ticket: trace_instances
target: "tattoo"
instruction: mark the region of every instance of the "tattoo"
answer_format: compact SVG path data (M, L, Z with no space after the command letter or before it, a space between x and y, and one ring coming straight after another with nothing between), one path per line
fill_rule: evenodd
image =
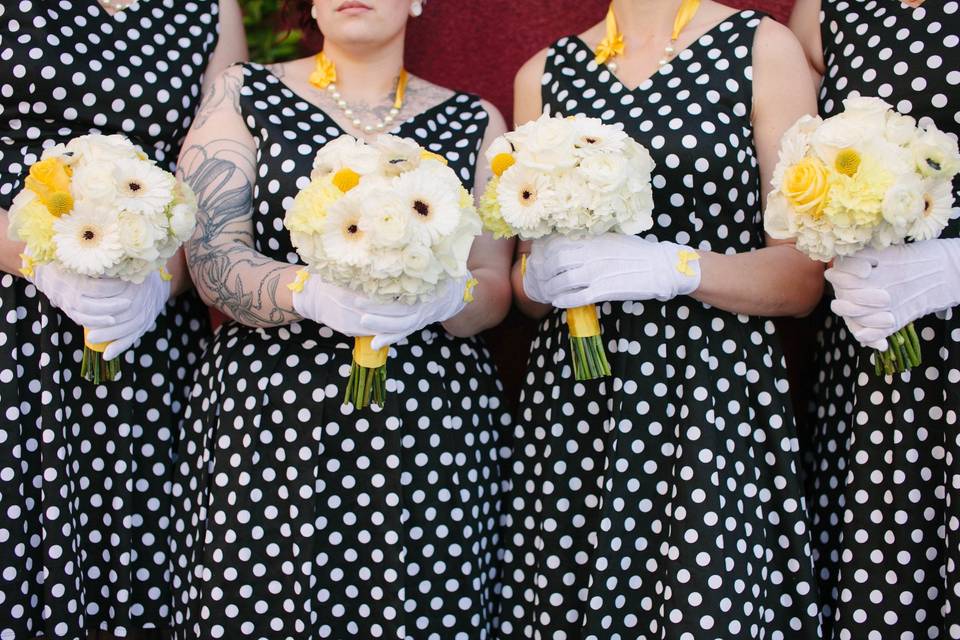
M194 121L193 127L198 128L202 127L209 121L210 117L223 107L230 106L236 113L240 113L239 99L242 82L242 75L232 72L226 72L221 75L209 88L201 103Z
M253 249L253 179L255 168L250 157L250 150L239 143L228 140L217 140L206 146L193 146L182 152L178 172L183 180L195 191L198 199L197 227L186 247L187 263L195 285L206 301L245 325L260 327L281 326L301 319L294 309L281 306L278 297L281 286L289 281L290 265L272 260ZM216 153L208 153L209 146L217 149Z

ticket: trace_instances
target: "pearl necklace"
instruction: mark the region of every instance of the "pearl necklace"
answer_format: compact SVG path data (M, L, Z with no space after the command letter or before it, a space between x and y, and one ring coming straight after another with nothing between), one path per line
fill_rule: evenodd
M322 51L316 56L315 69L309 77L310 84L318 88L326 90L337 106L355 128L366 133L382 132L390 127L402 109L404 102L405 92L409 77L406 69L401 69L396 89L394 103L387 116L378 120L373 124L363 124L338 90L336 83L337 73L333 62Z
M625 45L623 36L619 31L612 3L606 17L606 36L596 49L596 60L598 64L606 63L611 72L616 72L617 64L611 60L624 53ZM658 69L669 63L673 58L676 52L675 46L681 32L692 20L700 6L700 0L682 0L675 17L671 38L658 62Z
M133 5L138 0L98 0L105 9L114 11L115 13L126 9Z

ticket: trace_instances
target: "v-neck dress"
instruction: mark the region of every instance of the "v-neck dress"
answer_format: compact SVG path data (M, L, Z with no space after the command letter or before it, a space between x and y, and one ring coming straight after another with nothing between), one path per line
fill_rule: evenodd
M123 375L118 381L97 386L79 377L83 331L24 278L0 273L0 639L85 638L88 631L101 630L120 638L137 629L166 627L170 598L166 531L169 524L171 457L192 371L209 331L208 311L193 292L170 302L151 330L123 355ZM8 209L44 148L93 132L126 135L164 169L173 170L181 142L199 105L202 79L218 40L218 2L214 0L142 0L111 17L96 0L13 0L0 3L0 209Z
M960 307L919 319L915 324L921 342L923 365L906 374L876 377L870 351L851 336L842 319L826 311L815 351L817 376L809 421L813 428L811 454L807 456L815 558L824 606L827 638L960 638L960 434ZM960 135L960 72L957 53L960 42L960 1L928 0L915 9L894 0L822 0L820 16L825 72L820 92L820 114L826 118L843 110L843 100L850 95L881 97L901 112L956 136ZM955 213L941 237L960 238L960 178L954 180Z
M571 371L565 313L556 309L543 320L533 342L515 430L500 638L560 640L755 638L818 639L819 614L806 511L799 473L798 445L781 348L770 319L729 313L686 296L666 302L651 300L600 304L600 322L613 376L599 381L576 382ZM727 254L755 251L764 246L760 199L760 175L751 125L753 40L762 15L745 10L725 19L633 91L627 90L581 39L572 36L557 41L547 53L542 92L544 109L551 114L584 114L618 125L649 150L657 164L653 178L656 225L642 236Z
M342 404L354 341L322 325L305 321L268 329L254 329L230 321L219 329L199 368L180 440L174 524L180 554L173 580L178 593L176 638L294 638L301 640L360 638L475 640L491 637L499 572L502 440L511 423L495 368L481 338L457 339L434 324L390 348L386 406L358 411ZM257 176L254 188L254 243L258 251L279 262L300 263L283 223L284 211L309 178L316 151L344 132L328 115L300 97L263 66L249 64L243 66L240 110L257 147ZM489 117L478 97L460 93L399 126L396 132L445 157L465 185L472 186L477 159Z

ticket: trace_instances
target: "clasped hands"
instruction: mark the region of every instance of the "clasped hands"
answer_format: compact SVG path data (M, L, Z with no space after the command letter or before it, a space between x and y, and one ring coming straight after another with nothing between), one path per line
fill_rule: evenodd
M350 337L373 336L371 347L377 350L390 346L431 324L445 321L460 313L466 305L465 293L470 274L463 277L449 280L442 284L436 296L425 302L417 304L378 303L361 294L327 283L315 276L307 279L302 290L293 293L293 306L297 313L305 318L327 326L340 333Z
M523 279L525 294L533 301L561 308L573 308L605 301L638 301L654 299L664 301L694 292L700 285L701 274L698 254L689 247L669 242L657 242L626 234L607 233L576 240L560 236L552 236L533 241Z

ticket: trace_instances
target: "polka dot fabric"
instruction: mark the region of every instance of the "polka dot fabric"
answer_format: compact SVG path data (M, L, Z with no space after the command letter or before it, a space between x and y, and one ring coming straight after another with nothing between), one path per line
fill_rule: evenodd
M173 580L179 594L176 638L238 638L476 640L493 637L495 587L499 583L502 435L511 424L491 358L480 340L455 338L433 325L391 348L387 406L357 411L341 403L351 363L352 340L321 325L305 322L260 331L229 322L220 328L199 369L180 442L176 483L179 556ZM259 150L254 198L256 247L279 261L298 262L282 222L285 209L308 178L316 151L344 132L322 111L300 98L263 66L245 65L240 107ZM445 157L469 186L489 117L478 98L460 94L400 125L396 132Z
M957 434L960 399L960 322L957 308L916 322L923 349L924 365L905 375L883 379L875 376L870 354L849 335L843 322L826 309L817 347L818 372L810 423L814 426L812 450L807 465L816 560L827 638L960 638L960 520L955 516L960 499L960 445ZM960 5L957 1L926 2L916 10L894 1L854 1L822 0L821 29L826 69L820 95L820 111L825 117L839 112L847 95L879 96L922 123L933 122L943 131L960 133L960 72L956 67L956 47L960 40ZM960 220L953 219L943 236L960 236Z
M571 371L563 313L556 310L542 322L533 344L515 432L512 492L500 638L564 640L754 638L819 638L819 614L799 472L798 447L782 355L770 320L727 313L686 297L665 303L654 301L601 304L601 323L614 375L605 381L575 382ZM549 51L543 82L544 108L553 113L582 113L618 124L649 149L657 163L654 178L657 225L646 236L725 253L752 251L763 246L758 169L750 121L752 43L761 15L745 10L719 24L632 92L624 87L577 37L562 38Z
M3 273L0 282L0 466L0 638L85 638L88 630L103 630L121 638L136 629L167 627L170 608L168 537L171 451L188 390L187 375L198 361L201 338L208 332L207 311L193 294L170 304L153 329L123 355L123 378L112 384L96 386L79 378L83 332L25 280ZM218 39L216 1L144 0L112 17L94 0L4 1L0 8L0 205L6 209L20 190L29 165L38 159L43 148L92 131L126 134L164 167L171 168L181 139L199 102L201 76Z

